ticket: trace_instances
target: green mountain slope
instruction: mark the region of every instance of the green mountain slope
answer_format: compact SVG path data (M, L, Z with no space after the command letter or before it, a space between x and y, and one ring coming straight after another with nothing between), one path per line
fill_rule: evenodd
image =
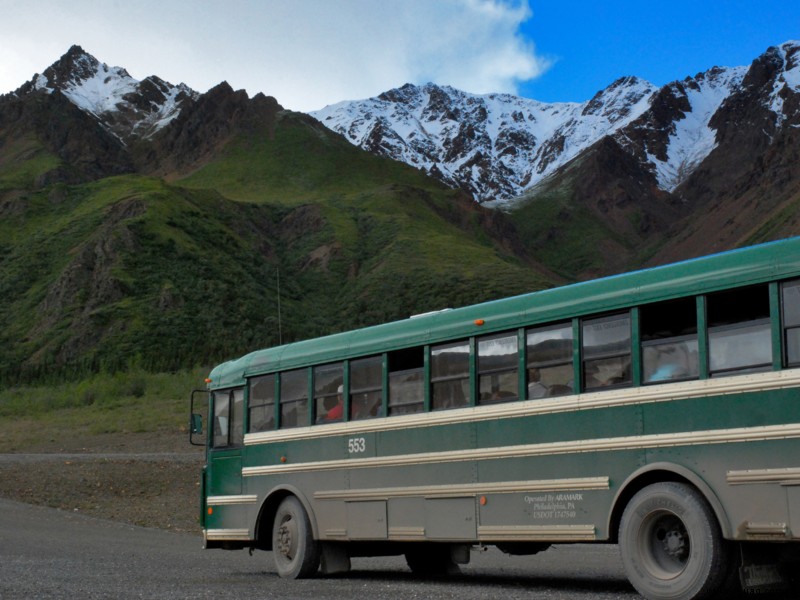
M530 191L528 197L514 207L509 216L526 245L527 253L567 280L587 279L639 268L657 251L672 234L674 223L684 216L686 210L657 188L641 167L610 138L605 138Z
M66 166L37 136L19 137L0 148L0 360L0 385L60 376L74 379L101 370L113 371L135 366L156 372L217 362L256 348L525 291L550 285L551 278L509 251L503 223L464 198L406 166L359 151L306 116L280 111L275 116L232 126L227 134L214 141L214 152L187 162L160 177L150 163L135 173L82 183L48 183L48 173Z

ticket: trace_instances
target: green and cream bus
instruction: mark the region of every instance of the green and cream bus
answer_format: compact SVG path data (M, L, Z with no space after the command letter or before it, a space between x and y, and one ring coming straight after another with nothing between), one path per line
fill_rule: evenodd
M413 572L443 573L468 560L472 546L492 545L509 554L534 554L555 543L618 543L628 579L648 599L695 599L721 596L740 583L753 591L794 584L791 568L800 554L800 237L655 268L518 296L257 351L214 368L207 381L209 426L203 435L202 418L192 410L192 437L208 445L202 480L201 520L206 548L272 550L279 575L292 578L347 571L353 556L404 554Z

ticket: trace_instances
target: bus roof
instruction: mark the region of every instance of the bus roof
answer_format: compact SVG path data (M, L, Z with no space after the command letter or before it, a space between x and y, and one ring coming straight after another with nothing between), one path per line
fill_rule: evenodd
M381 353L392 350L462 339L474 335L505 331L523 326L552 323L576 317L607 312L631 306L800 275L800 236L675 263L520 295L450 310L436 312L407 319L260 350L217 366L211 373L211 389L244 384L246 377Z

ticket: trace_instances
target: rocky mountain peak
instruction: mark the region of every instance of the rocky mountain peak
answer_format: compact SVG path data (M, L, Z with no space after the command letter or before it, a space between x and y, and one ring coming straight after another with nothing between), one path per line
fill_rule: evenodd
M124 68L107 66L77 45L73 45L60 59L17 90L14 94L19 97L38 92L49 93L60 92L79 108L94 117L108 131L124 142L137 138L149 138L175 118L186 101L197 98L198 94L183 84L175 86L155 76L150 76L142 81L135 80Z
M632 108L640 102L649 98L654 93L655 89L650 83L637 77L629 76L618 79L605 89L598 92L584 107L581 114L585 116L596 114L605 114L613 119L623 118L629 114Z
M73 86L77 86L93 77L100 71L109 72L109 67L87 53L79 45L73 45L59 60L45 70L43 74L47 82L46 87L63 91ZM130 77L124 69L116 68L116 75L123 77ZM40 86L44 87L41 81Z

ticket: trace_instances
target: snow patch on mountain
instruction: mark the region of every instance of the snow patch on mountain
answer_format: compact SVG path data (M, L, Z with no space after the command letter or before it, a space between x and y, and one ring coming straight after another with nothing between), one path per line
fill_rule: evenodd
M545 141L539 156L542 160L537 170L537 176L531 179L529 186L533 186L601 139L625 127L638 118L649 108L657 88L648 82L634 77L627 77L621 79L597 94L588 102L577 105L580 109L577 115L570 118L556 130L555 135ZM554 146L564 148L560 152L552 150Z
M789 41L779 46L778 49L784 61L784 69L781 78L789 88L796 92L800 92L800 41Z
M76 62L81 63L83 76L72 80L63 85L62 92L77 106L87 112L97 115L116 109L123 100L125 95L135 92L138 81L134 80L123 68L111 68L104 64L100 64L85 55L78 58ZM37 87L46 89L51 92L56 89L45 77L38 77L36 83Z
M775 80L770 98L769 108L776 114L776 128L781 126L788 118L784 111L784 97L788 90L796 93L800 92L800 41L791 41L776 47L776 53L783 66L783 70L779 77Z
M709 124L712 118L732 92L739 87L747 71L747 67L727 68L729 69L716 68L680 83L670 84L675 94L685 96L690 106L690 110L674 123L674 131L669 137L667 148L667 161L662 161L651 154L647 155L649 161L654 167L659 188L671 192L693 172L696 167L706 158L717 145L716 132Z

